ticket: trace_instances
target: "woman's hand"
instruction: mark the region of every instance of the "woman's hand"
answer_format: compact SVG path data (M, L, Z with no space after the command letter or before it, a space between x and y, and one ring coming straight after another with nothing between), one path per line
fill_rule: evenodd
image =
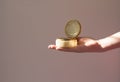
M60 48L53 44L54 45L49 45L48 48L51 49L62 51L69 52L79 52L77 53L86 52L100 52L104 51L98 43L97 40L92 39L90 38L86 38L81 37L77 38L78 40L78 46L71 48Z

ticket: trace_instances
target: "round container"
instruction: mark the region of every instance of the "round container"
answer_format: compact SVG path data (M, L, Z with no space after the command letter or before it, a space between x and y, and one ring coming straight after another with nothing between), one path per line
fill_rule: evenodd
M57 47L76 47L77 45L77 39L69 39L63 38L59 38L55 40L57 41L55 42Z

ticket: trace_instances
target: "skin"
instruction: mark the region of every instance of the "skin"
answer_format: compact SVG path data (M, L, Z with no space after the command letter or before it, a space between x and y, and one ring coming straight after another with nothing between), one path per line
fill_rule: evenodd
M111 50L116 48L120 48L120 32L118 32L116 33L111 35L105 38L104 38L97 40L91 38L83 37L79 37L77 38L78 42L78 46L71 48L60 48L58 47L54 44L50 44L48 47L48 49L51 49L60 51L71 52L81 53L85 52L83 53L88 52L103 52Z

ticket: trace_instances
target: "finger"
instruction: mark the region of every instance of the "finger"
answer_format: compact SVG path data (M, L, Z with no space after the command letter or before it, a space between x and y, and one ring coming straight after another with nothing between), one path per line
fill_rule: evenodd
M50 45L49 44L48 49L56 49L56 45L52 45L54 44Z

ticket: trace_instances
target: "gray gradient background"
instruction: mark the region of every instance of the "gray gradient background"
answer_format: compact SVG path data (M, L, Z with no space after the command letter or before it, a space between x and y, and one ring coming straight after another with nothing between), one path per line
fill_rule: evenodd
M97 39L105 37L118 31L120 31L120 0L0 0L0 82L120 82L120 49L117 49L102 53L73 53L61 52L47 49L47 46L52 43L54 43L56 38L61 37L65 37L64 31L64 27L66 23L69 19L77 19L81 22L82 26L82 32L80 36L87 36L92 37Z

